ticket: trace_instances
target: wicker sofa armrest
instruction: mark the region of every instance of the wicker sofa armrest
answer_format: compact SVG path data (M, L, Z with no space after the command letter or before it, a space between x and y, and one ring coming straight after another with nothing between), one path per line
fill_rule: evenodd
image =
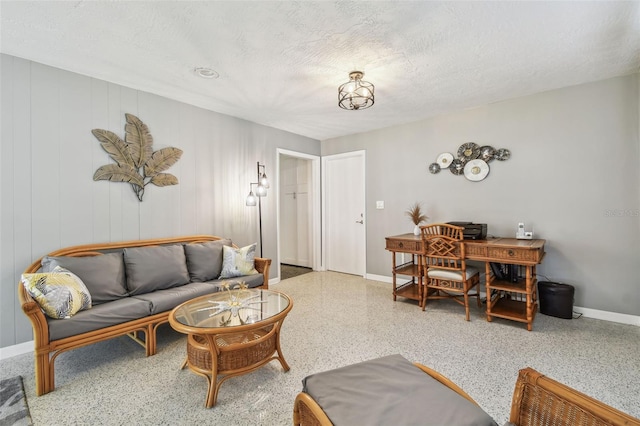
M640 426L640 419L636 419L593 398L545 376L531 368L520 369L513 396L510 417L510 422L518 426L570 426L580 424L586 424L594 426L603 425L612 425L617 426L627 425Z
M264 281L261 288L265 289L269 289L269 279L270 267L272 260L267 258L261 258L255 257L255 268L259 273L263 274Z

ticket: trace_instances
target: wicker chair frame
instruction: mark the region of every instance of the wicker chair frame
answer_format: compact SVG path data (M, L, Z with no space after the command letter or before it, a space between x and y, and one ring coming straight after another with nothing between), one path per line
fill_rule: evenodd
M63 352L124 335L129 336L145 348L146 356L150 356L156 354L156 330L162 324L168 322L169 311L57 340L50 340L47 319L36 301L31 297L22 284L18 282L18 297L22 309L32 324L34 341L36 395L42 395L55 390L55 359ZM53 251L47 256L73 256L77 257L101 255L110 251L131 247L142 247L169 244L184 244L216 241L222 237L206 235L195 235L170 238L141 240L73 246ZM255 264L256 270L264 275L264 284L259 288L268 289L269 272L271 259L255 258ZM35 273L40 269L42 257L29 266L23 273Z
M446 224L432 224L420 227L423 242L424 252L421 257L422 265L422 270L424 274L421 307L424 312L428 300L451 299L465 307L465 320L470 321L469 297L476 297L478 307L481 307L479 290L472 292L470 291L480 283L479 274L467 277L466 273L465 246L463 240L463 227ZM460 273L463 280L446 279L435 277L429 277L429 268Z
M520 369L513 396L510 417L510 422L518 426L572 426L576 425L587 426L640 426L640 419L634 418L597 400L552 379L545 376L531 368Z

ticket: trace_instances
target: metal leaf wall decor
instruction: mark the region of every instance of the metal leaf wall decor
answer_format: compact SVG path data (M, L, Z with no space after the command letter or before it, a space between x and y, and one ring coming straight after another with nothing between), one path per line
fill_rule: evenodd
M125 114L126 120L124 141L114 133L107 130L93 129L92 133L99 141L102 147L116 163L102 166L97 169L93 177L93 181L105 180L130 183L139 201L143 201L145 186L151 183L160 187L179 184L177 177L169 173L163 173L180 159L183 151L177 148L169 147L153 152L153 138L147 126L137 117L131 114Z

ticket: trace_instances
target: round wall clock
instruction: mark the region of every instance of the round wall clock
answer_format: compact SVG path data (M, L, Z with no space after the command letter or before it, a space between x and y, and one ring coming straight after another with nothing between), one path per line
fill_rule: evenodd
M460 175L463 173L464 167L464 162L457 158L453 160L452 161L449 169L453 175Z
M458 150L457 155L458 153L458 158L465 162L469 160L478 158L480 154L479 146L473 142L468 142L461 145Z
M441 168L439 164L437 163L433 163L429 165L429 169L430 173L435 174L440 172Z
M479 150L479 156L478 158L488 163L492 161L495 157L496 151L492 146L481 146Z
M484 179L488 175L489 171L489 167L487 163L483 160L479 159L474 159L467 162L464 167L464 175L468 180L473 181L480 181Z
M449 167L453 159L453 155L451 153L445 152L446 153L442 153L438 156L436 161L439 166L444 169Z

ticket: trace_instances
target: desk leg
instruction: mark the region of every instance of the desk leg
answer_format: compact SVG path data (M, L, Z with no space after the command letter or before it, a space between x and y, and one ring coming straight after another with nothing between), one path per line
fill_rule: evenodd
M486 304L486 317L488 322L492 322L491 311L491 306L492 302L491 297L491 284L493 277L490 265L490 262L485 262L485 282Z
M536 280L534 279L536 267L534 266L526 266L526 278L527 300L526 308L527 324L527 330L532 332L532 327L535 316L537 305L536 301L537 299L536 294L536 290L535 286Z
M393 294L393 301L396 301L396 254L395 252L391 252L392 260L392 278L393 290L392 288Z

